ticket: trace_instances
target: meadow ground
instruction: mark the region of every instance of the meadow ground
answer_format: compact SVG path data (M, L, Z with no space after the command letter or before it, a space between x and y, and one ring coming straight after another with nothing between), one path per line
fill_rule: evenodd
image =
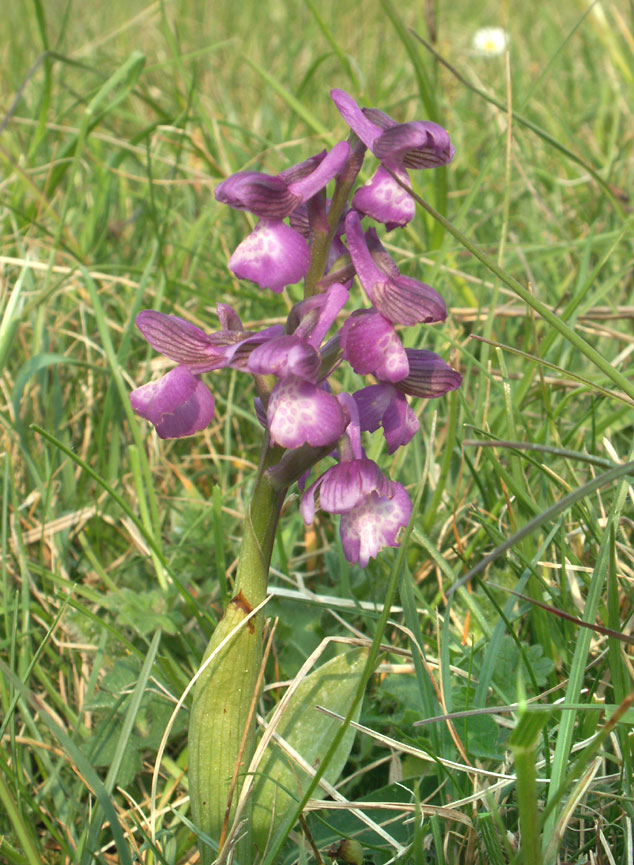
M439 400L417 401L422 432L390 459L380 432L367 437L367 451L418 502L402 552L387 549L363 571L343 558L335 521L324 514L307 530L292 494L283 514L273 560L269 617L278 621L266 682L288 682L327 637L360 637L390 645L368 685L355 743L338 787L344 804L306 811L306 822L264 855L263 863L312 862L345 836L362 841L366 863L633 863L632 696L633 363L634 9L624 0L513 3L272 0L114 0L92 3L35 0L5 5L0 40L0 524L2 596L0 602L0 863L195 863L198 855L187 795L187 704L174 713L218 619L234 570L262 432L252 410L253 379L235 372L215 373L216 422L194 438L164 442L130 411L128 392L170 366L139 337L133 318L144 307L179 314L209 331L217 329L216 302L231 303L250 327L284 320L301 287L274 297L232 277L226 262L252 218L217 205L212 190L227 174L246 167L276 173L345 136L346 130L328 94L336 86L402 120L435 119L450 131L457 153L452 166L414 177L416 191L447 223L422 207L406 232L385 242L403 271L436 287L451 310L444 326L411 330L408 345L434 349L464 374L462 389ZM477 29L502 25L509 34L509 54L487 55L472 48ZM262 713L278 702L284 688L266 690ZM341 650L327 643L321 661Z

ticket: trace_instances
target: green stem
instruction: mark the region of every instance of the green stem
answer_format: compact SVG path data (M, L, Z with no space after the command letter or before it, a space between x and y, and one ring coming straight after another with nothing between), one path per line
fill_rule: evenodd
M278 486L266 471L278 462L283 451L278 447L270 447L267 437L263 444L260 463L252 496L244 526L244 533L240 550L234 595L242 594L244 598L252 608L262 602L266 596L269 568L281 509L287 490L287 486Z
M311 242L311 261L304 285L304 298L310 297L319 292L318 285L325 272L331 244L342 216L348 203L349 197L362 165L366 149L352 133L350 137L351 150L349 159L345 167L336 178L335 187L328 210L327 219L327 231L325 226L319 226L317 231L313 230L313 236Z
M517 794L519 817L521 832L521 861L526 865L541 865L542 859L539 825L539 816L537 807L538 797L535 758L535 747L513 748L517 779Z

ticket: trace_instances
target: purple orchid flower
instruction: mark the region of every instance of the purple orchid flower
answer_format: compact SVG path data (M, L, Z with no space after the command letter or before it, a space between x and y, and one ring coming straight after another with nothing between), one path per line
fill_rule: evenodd
M413 437L419 428L418 418L407 402L405 395L398 391L395 386L388 383L383 383L369 386L358 391L353 394L359 413L361 429L373 432L382 425L389 455L393 453L400 447L408 443Z
M354 134L328 152L321 152L275 176L252 171L234 173L215 189L216 199L235 209L250 212L259 219L254 230L237 246L228 264L234 274L278 293L310 273L304 299L292 308L285 323L256 332L246 331L236 312L224 303L217 306L221 329L211 334L178 317L149 310L139 313L136 323L149 344L178 365L161 378L136 389L130 396L134 411L154 424L160 438L186 437L206 427L214 417L214 396L200 378L204 373L227 367L251 373L257 381L256 415L269 434L266 443L286 450L268 471L282 490L299 478L303 492L300 509L306 524L314 519L316 494L324 511L340 515L340 535L347 560L365 567L384 546L398 546L397 535L411 517L412 505L405 487L388 479L361 448L361 431L383 430L389 454L410 441L420 425L407 396L434 398L460 386L461 376L433 352L404 348L396 327L443 321L448 313L444 302L433 288L402 273L382 245L373 227L364 233L360 218L365 214L391 228L410 222L416 208L412 198L395 179L408 183L408 170L448 164L455 154L448 135L438 124L419 122L399 124L378 109L361 109L345 91L333 90L331 96ZM350 394L333 395L328 379L342 361L348 361L356 373L375 376L378 382ZM372 306L353 311L328 338L346 303L355 274ZM381 163L370 182L352 193L367 148ZM329 452L339 460L304 491L312 466ZM327 198L325 187L337 176L333 202Z
M334 445L344 432L346 420L338 400L319 382L331 372L331 368L322 369L321 342L348 298L348 292L343 285L334 284L325 293L308 298L295 306L289 315L288 324L293 333L272 339L254 349L248 360L248 370L255 374L274 375L280 379L273 390L267 406L267 422L272 441L286 448L296 448L306 444L316 447Z
M196 326L178 317L151 310L144 310L137 315L136 324L148 343L155 349L180 365L160 379L142 386L131 393L130 397L133 410L152 423L161 438L177 438L191 435L207 426L214 417L214 398L200 378L202 373L226 367L245 370L250 352L262 344L283 334L283 325L276 325L257 333L244 330L242 323L232 308L224 304L217 304L217 311L223 329L209 335Z
M346 560L352 563L357 563L363 568L367 566L370 558L375 558L383 547L399 547L397 536L401 528L405 528L409 522L412 512L411 499L402 484L392 481L389 496L381 496L376 490L351 510L342 515L340 525L340 534Z
M344 407L349 418L344 437L340 443L340 462L325 471L303 494L300 505L300 511L306 525L313 522L315 511L315 494L319 491L321 508L330 513L341 514L340 533L345 556L348 561L366 567L370 558L374 558L384 546L398 546L396 538L400 528L406 526L411 516L412 508L409 496L401 484L390 481L373 461L367 458L361 446L359 417L355 401L349 394L341 394L339 400Z
M402 393L421 398L438 398L460 387L462 380L462 375L451 367L438 355L431 351L419 349L405 349L409 366L409 373L405 378L394 383L394 387Z
M438 293L429 286L412 278L402 275L393 261L385 253L390 265L380 268L369 251L357 211L351 210L347 216L345 222L347 244L354 265L361 284L373 305L387 320L393 323L411 326L418 323L431 323L445 321L447 314L446 305Z
M178 438L192 435L208 426L214 416L214 397L204 383L185 366L178 366L159 379L146 384L134 390L129 396L134 412L153 423L160 438Z
M382 380L397 381L406 377L409 371L407 355L393 325L376 310L356 310L346 321L341 328L340 337L343 354L343 358L349 362L355 372L361 375L372 374Z
M413 218L415 211L415 202L391 175L396 175L402 182L410 184L407 169L426 169L448 164L453 160L455 150L446 131L436 123L429 121L417 121L400 124L378 109L361 109L351 96L341 89L331 90L331 96L344 120L363 143L382 163L370 182L355 192L352 203L357 210L386 225L388 231L408 223Z
M310 262L310 250L305 238L298 232L281 221L315 195L341 170L349 155L349 144L340 141L328 154L320 154L275 176L254 172L239 172L226 179L215 190L216 199L236 209L250 211L261 218L253 232L239 244L229 260L229 268L239 278L245 278L278 294L286 286L296 283L306 275Z
M373 432L382 425L389 455L393 453L397 448L408 443L419 428L418 418L409 405L405 395L415 396L421 398L436 398L458 388L462 381L462 376L448 365L441 357L431 351L415 349L404 349L410 370L405 377L392 383L385 381L363 388L353 394L359 413L361 429Z
M336 397L322 387L297 376L291 375L280 380L274 388L269 400L267 410L267 423L272 442L286 448L298 448L305 444L316 448L334 446L345 430L346 418Z

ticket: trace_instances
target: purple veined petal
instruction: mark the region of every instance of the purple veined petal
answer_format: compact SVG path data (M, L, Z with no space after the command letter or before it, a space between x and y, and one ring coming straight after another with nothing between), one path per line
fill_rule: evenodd
M373 302L373 284L385 278L385 274L381 271L373 259L369 251L364 234L359 213L354 209L349 211L345 219L345 231L348 249L358 277L369 298Z
M314 519L316 509L315 498L316 493L322 483L325 473L324 473L303 492L300 502L300 513L305 525L311 525Z
M172 360L187 366L194 374L208 371L225 366L223 350L214 344L213 337L204 333L201 329L181 318L151 310L144 310L137 315L136 324L146 340L153 348Z
M216 187L215 196L218 201L235 209L247 211L263 219L272 220L280 220L288 216L299 203L301 199L289 189L288 183L281 178L258 172L244 171L232 175Z
M345 163L350 153L350 148L348 142L342 141L336 144L314 171L305 177L289 185L289 191L301 201L305 201L311 198L324 187L338 173Z
M311 382L316 383L321 363L319 354L312 346L295 334L282 336L276 339L267 341L256 347L250 354L248 359L247 368L251 373L258 375L273 375L282 378L292 375Z
M346 218L345 225L349 251L358 276L365 291L376 309L390 322L409 326L419 323L430 323L444 321L447 315L446 305L438 293L431 287L415 279L401 275L393 263L389 273L385 273L374 260L369 250L358 213L352 209Z
M435 398L443 396L450 391L455 390L461 385L462 375L451 367L439 356L433 352L419 349L406 349L410 369L408 375L402 380L395 383L395 387L403 393L422 398Z
M224 349L225 365L231 368L241 370L246 370L250 354L260 345L269 341L280 338L284 335L284 325L274 325L259 332L243 332L240 337Z
M365 458L365 453L361 444L361 428L358 408L355 399L349 393L343 392L337 395L338 400L343 409L346 420L345 436L340 443L339 450L341 459L358 460Z
M367 119L382 130L394 127L398 125L397 121L394 120L388 115L379 109L375 108L369 108L365 107L362 110Z
M270 397L267 412L268 426L272 441L286 448L297 448L304 444L319 447L334 445L342 435L345 429L345 417L336 397L313 384L294 376L288 376L276 385Z
M439 294L431 287L415 279L401 275L397 277L388 278L374 284L372 301L377 310L387 319L396 324L411 326L420 323L433 323L446 321L447 313L446 304Z
M310 253L308 245L303 237L280 221L261 220L252 233L239 244L229 261L229 268L237 277L251 280L262 288L269 288L276 293L280 293L285 286L297 283L306 275L310 262Z
M305 177L310 174L319 166L326 156L328 150L324 149L319 153L312 156L303 161L284 170L276 176L283 180L289 185Z
M416 121L395 125L384 130L375 140L373 150L376 157L382 161L390 160L399 163L407 168L416 169L434 168L451 162L455 154L455 149L451 143L449 135L441 126L430 121Z
M384 167L379 166L369 183L357 189L352 200L354 208L378 222L384 223L389 232L395 227L407 225L413 218L415 214L415 201L396 181ZM405 169L395 164L391 164L390 169L405 182L409 182L409 178Z
M383 274L389 277L397 277L401 275L399 270L396 264L382 244L379 239L375 228L371 227L364 234L367 246L373 260Z
M388 546L397 547L398 543L396 539L399 530L407 525L411 517L412 507L408 494L401 484L392 481L391 497L381 496L374 491L365 500L352 510L342 515L340 526L340 534L346 559L351 563L357 563L362 567L366 567L370 558L375 558L382 548Z
M366 498L371 492L376 492L380 495L389 495L391 482L383 474L377 465L371 459L363 458L359 460L342 461L327 470L322 479L320 490L320 505L323 510L329 513L342 514L351 510Z
M394 382L406 377L409 371L407 356L393 325L379 313L371 310L364 310L350 316L344 323L340 331L340 336L344 359L348 361L354 370L361 375L372 374L384 381Z
M312 468L309 468L297 481L297 486L301 493L303 493L306 487L306 484L310 476Z
M361 430L375 432L381 425L383 416L396 392L394 387L387 383L382 383L368 386L357 391L352 395L357 406Z
M375 140L381 132L380 126L379 128L367 118L362 110L350 95L344 91L339 89L333 89L330 94L336 106L344 120L351 129L363 143L372 151Z
M348 299L349 293L345 286L334 282L324 293L315 295L300 302L294 306L288 316L287 327L294 335L299 336L316 349L320 346L325 336Z
M394 453L397 448L407 444L412 438L419 428L419 422L416 415L409 405L405 396L392 385L387 383L368 386L353 395L358 407L360 420L362 429L374 432L382 425L389 455Z
M307 205L305 202L298 205L289 217L289 223L291 228L299 234L303 236L306 240L310 240L311 232Z
M341 259L341 263L346 260L350 263L348 251L341 240L339 236L335 235L332 240L328 255L326 271L328 275L336 264L338 267ZM341 280L342 284L346 282L346 280Z
M244 327L240 318L230 305L222 303L217 303L216 306L217 313L221 326L222 330L227 331L244 332Z
M382 418L382 423L388 454L392 454L400 447L408 444L419 429L419 420L403 395L396 391L396 396L389 404Z
M256 396L253 401L256 417L261 426L266 430L267 428L267 421L266 412L261 398Z
M300 512L307 526L314 520L316 492L320 490L320 506L326 512L340 514L349 511L371 492L376 491L383 495L389 495L392 483L383 475L376 463L361 455L358 459L342 460L336 465L329 468L303 493L300 505Z
M161 438L176 438L189 436L205 428L214 417L214 398L206 385L185 366L178 366L159 379L142 386L129 394L133 411L151 422Z

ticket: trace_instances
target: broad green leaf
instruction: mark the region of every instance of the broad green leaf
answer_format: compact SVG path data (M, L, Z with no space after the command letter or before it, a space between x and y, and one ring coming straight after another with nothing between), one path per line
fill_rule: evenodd
M316 706L322 706L342 716L346 715L353 701L368 655L368 649L356 648L332 659L311 673L302 681L293 695L276 728L276 733L314 769L318 768L341 722L316 710ZM259 767L253 795L253 837L261 852L269 841L273 842L276 830L296 807L311 779L311 775L290 759L277 742L272 741L266 751ZM322 777L330 784L334 784L343 770L353 743L355 731L349 727ZM314 798L322 798L327 794L318 786L312 794ZM359 702L353 721L358 719L362 707Z

